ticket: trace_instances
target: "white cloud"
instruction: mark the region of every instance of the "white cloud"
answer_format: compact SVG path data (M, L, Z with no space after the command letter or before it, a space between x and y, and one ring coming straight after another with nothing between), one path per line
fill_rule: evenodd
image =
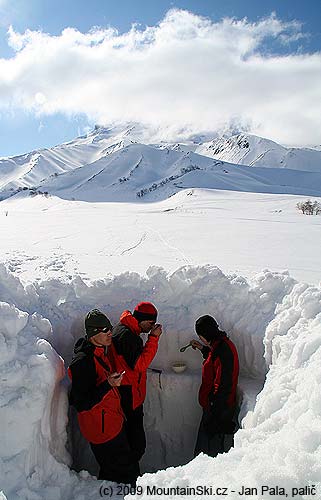
M261 44L270 38L283 44L302 37L300 23L283 23L273 15L256 23L245 20L225 19L217 23L185 11L171 10L159 25L141 31L135 26L126 34L120 34L114 29L94 29L84 34L72 28L65 29L59 37L28 30L23 35L9 29L9 44L17 52L12 59L0 59L0 108L21 108L43 115L61 112L69 115L81 113L100 123L126 121L137 121L162 127L169 126L173 131L185 128L192 132L221 129L233 122L246 124L247 130L287 144L311 144L320 142L321 115L320 111L321 93L321 53L285 56L267 55Z

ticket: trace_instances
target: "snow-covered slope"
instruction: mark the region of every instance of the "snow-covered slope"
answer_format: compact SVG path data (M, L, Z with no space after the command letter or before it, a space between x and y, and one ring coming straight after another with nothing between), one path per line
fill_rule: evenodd
M61 175L39 185L40 191L46 191L62 198L89 201L136 201L140 200L153 201L167 198L182 189L191 188L202 188L221 189L237 191L269 193L305 194L309 196L321 196L321 172L306 172L287 169L257 167L253 168L241 165L234 165L193 153L160 149L140 144L132 144L117 151L90 164Z
M218 138L206 143L201 144L193 150L199 154L222 160L227 162L251 166L277 168L284 168L304 171L321 172L321 152L316 149L302 148L287 148L276 143L270 140L253 135L238 134L227 138Z
M135 142L135 135L141 135L141 131L137 125L135 126L106 128L98 127L90 133L67 143L53 147L54 148L44 149L15 157L5 158L0 158L0 199L12 195L18 189L36 187L44 181L61 174L91 163L134 142Z
M109 129L98 127L88 135L62 145L13 158L0 159L0 199L4 199L22 190L31 191L39 190L68 199L76 199L90 201L114 201L143 199L149 201L167 198L183 188L193 188L197 187L259 192L302 194L315 197L321 193L321 151L309 149L287 149L271 141L253 136L234 136L229 139L218 139L204 143L188 142L171 144L148 144L148 134L144 128L136 124L126 127L113 127Z

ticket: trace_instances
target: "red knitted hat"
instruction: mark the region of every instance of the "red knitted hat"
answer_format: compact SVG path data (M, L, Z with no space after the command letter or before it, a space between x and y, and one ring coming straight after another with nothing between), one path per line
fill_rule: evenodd
M155 306L152 303L148 302L141 302L136 305L136 306L133 313L133 316L139 321L149 320L156 321L157 317L157 310Z

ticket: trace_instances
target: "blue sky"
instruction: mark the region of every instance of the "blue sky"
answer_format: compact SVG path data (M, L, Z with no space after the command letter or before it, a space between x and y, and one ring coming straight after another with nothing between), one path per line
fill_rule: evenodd
M221 20L225 17L240 19L247 18L247 24L238 27L236 36L240 36L239 45L248 44L245 51L237 55L241 61L252 57L252 66L247 60L246 73L235 65L235 86L227 86L235 106L229 106L230 98L217 114L217 104L213 109L213 130L224 127L224 118L228 124L236 122L249 131L259 133L284 143L299 143L301 135L294 130L286 135L282 130L292 123L291 108L304 108L305 112L296 128L302 124L302 144L318 143L318 137L309 131L318 125L316 117L311 118L313 103L317 106L318 95L314 85L318 62L315 58L321 47L321 1L286 0L257 2L257 0L189 1L101 0L0 0L0 62L11 63L2 66L3 82L0 76L0 156L14 155L67 141L84 132L96 122L134 119L157 125L157 118L145 110L164 93L164 73L157 79L157 57L168 49L168 55L161 59L167 77L164 101L176 106L175 115L163 113L164 105L160 98L159 107L155 106L155 115L159 115L161 126L173 125L175 130L184 128L184 123L192 133L201 128L202 120L197 118L207 106L207 100L195 99L183 78L178 78L163 62L171 59L173 39L177 55L194 65L193 74L198 71L212 86L219 85L213 94L202 91L210 101L226 84L226 72L205 64L200 65L189 41L189 35L185 33L182 42L176 44L184 22L199 44L198 53L202 62L211 53L209 47L213 41L214 53L218 43L216 39L234 38L235 26L225 26ZM137 44L139 31L144 32L147 26L154 28L156 38L173 37L172 42L157 46L148 66L140 67L139 50L134 53L138 64L134 67L129 64L132 87L128 85L121 95L117 94L117 81L114 86L110 83L118 78L123 81L126 68L123 55L115 66L108 69L108 75L97 74L97 81L92 81L86 93L80 89L87 85L83 75L73 69L75 91L65 78L66 68L73 64L71 59L64 61L57 47L65 41L59 40L62 30L69 27L86 34L95 27L105 30L109 27L118 30L118 35L127 34L134 22L138 24L135 34ZM291 83L305 73L305 78L298 82L299 94L296 101L287 102L281 117L272 109L281 92L282 82L287 79L290 92L297 92ZM26 30L50 34L51 51L56 51L61 64L56 67L42 56L43 38L29 37L27 42L21 37ZM156 29L165 18L167 12L173 8L186 10L198 16L205 16L211 21L213 30L209 36L205 23L200 27L196 19L173 16L162 29ZM262 89L262 96L252 103L252 111L237 104L245 97L250 80L260 71L256 86ZM69 36L66 50L75 50L75 46L83 45L82 61L88 61L86 46L96 44L96 40L76 41L72 48ZM141 81L135 73L146 71L146 67L151 68L145 91L140 93ZM264 115L270 109L275 122L281 122L279 131L272 123L265 124ZM267 108L265 82L270 80L267 90L275 82L275 94L267 96L272 105ZM198 79L189 77L192 85L203 90L203 83ZM204 130L210 129L211 116L204 115ZM98 48L90 57L100 62ZM283 58L284 66L275 75L275 69ZM52 86L61 87L61 96L53 92ZM9 45L8 26L14 30ZM124 43L128 49L131 42L128 36ZM281 26L271 19L272 11ZM261 20L270 18L268 27ZM118 112L113 107L113 101L118 103ZM93 103L96 86L98 99ZM204 47L204 33L209 42ZM37 54L31 62L30 52ZM94 65L88 64L92 75ZM190 114L186 110L184 104L185 95L186 108L190 107ZM105 106L105 114L98 112ZM289 67L289 73L284 72L284 67ZM19 76L12 78L10 71ZM156 93L148 92L152 86ZM124 110L119 109L125 100ZM33 95L37 104L31 103ZM226 43L223 50L230 50ZM47 81L42 80L46 71ZM258 63L256 72L253 63ZM53 69L48 76L48 67ZM174 88L179 88L179 97ZM134 108L128 113L128 106ZM187 70L182 65L181 72ZM225 93L220 100L227 98Z

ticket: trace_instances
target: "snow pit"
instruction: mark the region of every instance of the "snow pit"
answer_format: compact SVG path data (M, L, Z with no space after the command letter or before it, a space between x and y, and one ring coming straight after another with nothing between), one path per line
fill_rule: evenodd
M99 498L100 482L89 474L95 467L94 463L88 464L87 470L77 473L70 469L72 458L66 450L68 405L67 388L62 358L69 364L74 342L81 333L84 314L93 307L99 307L115 322L124 308L132 309L139 300L150 300L158 306L159 320L164 326L159 351L151 366L162 370L162 374L149 371L148 395L145 407L145 423L148 440L148 448L142 464L143 469L150 472L170 466L179 466L145 475L138 481L144 492L136 498L151 498L147 487L156 486L160 497L163 488L191 487L213 485L229 488L229 499L239 498L238 490L244 485L258 489L257 498L264 498L260 492L262 485L279 486L289 490L313 484L317 492L316 499L321 499L321 399L320 394L321 368L321 288L296 283L288 274L264 271L248 281L239 276L225 276L219 269L211 267L185 267L168 276L163 269L150 268L144 278L132 272L87 285L79 278L67 283L53 280L25 285L0 265L0 373L1 381L0 410L0 490L3 498L10 500L27 499L72 500ZM242 402L240 415L243 427L236 435L234 450L215 459L202 455L191 461L200 415L197 399L201 361L199 353L189 350L181 354L178 350L194 336L193 326L196 318L205 313L213 314L222 328L229 333L239 351L241 371L239 390ZM78 469L82 468L81 460L90 462L73 428L74 422L71 417L70 434L74 464ZM185 362L187 366L185 373L177 374L170 369L175 361ZM265 383L254 405L256 395L267 377Z

